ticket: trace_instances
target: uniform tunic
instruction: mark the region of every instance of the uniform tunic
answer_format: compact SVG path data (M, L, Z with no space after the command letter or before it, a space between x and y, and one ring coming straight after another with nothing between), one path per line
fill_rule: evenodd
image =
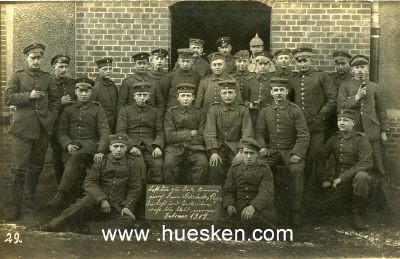
M104 78L98 78L95 83L92 98L92 100L100 103L106 113L111 132L114 133L115 129L118 111L117 109L118 95L118 89L116 85L112 80Z

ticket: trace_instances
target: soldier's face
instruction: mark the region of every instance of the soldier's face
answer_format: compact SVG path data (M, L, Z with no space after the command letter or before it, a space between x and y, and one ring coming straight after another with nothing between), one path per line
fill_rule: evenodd
M281 102L286 100L288 92L288 89L286 87L278 86L273 86L271 89L271 94L274 99L275 102Z
M263 45L259 45L255 46L250 46L250 50L252 54L253 55L254 55L259 52L263 51L264 47Z
M258 73L264 74L268 72L270 68L271 64L271 61L262 60L258 60L256 63L256 65Z
M162 69L165 65L166 61L166 58L163 56L153 56L152 65L153 63L153 68L156 70Z
M367 65L359 65L351 67L352 74L353 74L355 78L360 80L364 80L368 77L369 71L369 66Z
M125 144L121 143L114 143L109 146L109 148L112 154L115 159L119 159L123 158L127 150L127 146Z
M220 94L222 101L226 104L230 104L234 102L235 100L236 95L236 91L232 89L222 89L220 90Z
M222 53L225 56L229 55L232 49L232 48L231 44L222 44L222 45L218 47L218 51Z
M338 120L337 124L340 131L344 132L348 132L352 130L354 126L354 121L352 119L344 117L339 117Z
M148 92L136 92L134 95L134 99L137 105L142 107L145 106L150 98L150 93Z
M212 71L213 74L217 75L221 75L223 72L225 68L225 61L221 59L216 59L218 60L215 60L210 63L210 67Z
M99 73L100 77L102 77L108 79L111 77L112 70L112 66L105 66L100 68L99 69Z
M290 55L278 55L280 56L276 57L276 65L282 69L284 69L288 67L289 67L291 58L290 59Z
M197 57L202 55L203 53L203 47L199 46L201 45L192 44L188 47L191 49L196 51L196 54L195 52L194 57Z
M336 67L336 71L341 74L346 73L348 70L349 72L349 60L347 59L336 59L335 62Z
M185 71L189 70L189 68L190 70L193 64L193 59L191 59L179 58L178 60L178 64L181 69Z
M27 57L27 64L29 69L39 69L43 59L42 54L35 52L31 53L29 53Z
M307 72L310 68L311 62L311 58L309 57L303 57L299 59L297 59L296 58L295 63L298 70L302 72Z
M138 74L143 74L147 72L149 62L146 60L136 60L135 63L135 72L140 73Z
M67 75L68 67L69 65L65 63L56 63L54 66L54 73L57 78L65 78Z
M238 71L246 71L248 69L249 59L238 59L240 60L236 60L235 62L236 68L237 66Z
M179 103L183 106L186 107L190 106L192 103L194 99L194 94L192 93L179 93L177 98Z
M258 155L256 151L245 147L243 147L242 153L245 165L252 165L256 163Z
M77 100L81 103L87 103L92 94L92 89L87 89L77 88L75 91L76 97L77 95Z

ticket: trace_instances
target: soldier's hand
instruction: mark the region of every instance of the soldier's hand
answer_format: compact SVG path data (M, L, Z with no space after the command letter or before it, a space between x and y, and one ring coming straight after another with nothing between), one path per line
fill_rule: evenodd
M293 165L294 164L298 163L301 159L300 157L296 155L292 155L290 159L290 161Z
M45 93L41 91L39 91L35 89L31 91L29 98L32 99L38 99L45 95Z
M219 162L220 163L222 164L222 160L220 156L219 157L218 153L215 153L211 155L209 163L210 166L217 166Z
M270 150L266 148L261 148L260 151L260 156L270 156Z
M94 155L94 163L101 163L102 160L104 155L103 153L98 153Z
M135 220L135 216L134 215L130 209L126 207L124 207L121 212L121 216L124 216L125 214L129 216L134 220Z
M357 101L361 99L365 96L366 96L366 89L365 85L363 88L362 86L362 84L358 89L357 94L355 96L355 100Z
M341 183L341 179L339 178L338 178L334 180L333 183L333 188L337 188L337 186Z
M386 142L388 140L386 132L381 132L381 138L382 142Z
M230 205L227 207L227 214L230 216L235 215L237 212L236 208L234 207L236 206Z
M154 158L158 158L162 156L162 150L161 152L160 148L156 147L158 148L155 148L152 154L152 155Z
M255 209L253 205L250 205L246 207L242 210L241 217L242 215L242 220L246 221L251 219L252 218L253 218L255 211Z
M257 106L259 105L256 105L251 102L249 104L249 109L257 109Z
M62 95L61 102L63 105L73 102L72 101L72 100L70 96L68 95L64 95L63 97Z
M198 135L198 131L196 130L191 130L191 136L197 136Z
M109 202L106 200L102 200L101 203L101 211L104 213L108 213L112 210L111 209Z
M68 152L71 154L75 153L74 152L79 150L80 148L79 146L71 144L70 143L67 147Z
M331 186L331 183L328 181L324 181L322 184L323 188L327 188Z
M130 155L131 154L134 156L140 156L141 155L141 151L136 147L132 147L130 151Z

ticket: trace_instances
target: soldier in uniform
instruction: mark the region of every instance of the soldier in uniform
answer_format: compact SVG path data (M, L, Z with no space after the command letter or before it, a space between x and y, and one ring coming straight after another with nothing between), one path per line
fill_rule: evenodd
M288 49L283 49L279 50L274 53L275 59L275 66L276 70L273 74L273 76L278 77L289 79L289 78L293 77L294 73L292 72L290 68L291 56L291 51Z
M253 126L254 127L256 123L257 117L260 109L272 103L273 99L271 95L271 87L270 80L272 74L268 72L272 62L273 55L268 52L262 51L257 53L255 59L257 60L256 64L257 68L257 73L255 79L256 82L248 85L250 86L244 90L243 96L245 105L249 108L252 120Z
M109 148L111 152L105 156L101 163L95 164L89 171L84 183L85 196L77 201L66 209L58 216L53 219L41 229L47 231L57 231L69 223L73 223L78 224L78 228L81 232L99 234L84 227L89 217L97 216L101 218L103 222L102 228L132 228L135 217L133 213L135 206L139 199L141 194L141 188L140 175L143 168L137 163L133 157L126 155L128 137L124 134L109 135L109 140L110 144Z
M195 108L193 104L195 89L195 85L187 83L182 83L177 86L177 97L179 104L167 110L164 120L164 127L166 142L165 154L163 167L164 175L164 180L166 184L177 184L181 182L178 173L183 161L187 160L192 164L191 171L191 184L204 184L206 179L208 167L208 159L207 159L203 133L206 117L200 108Z
M60 104L54 80L49 73L45 72L40 69L45 48L42 44L38 43L27 46L23 51L26 56L26 60L27 66L22 70L12 73L3 95L4 104L15 107L15 111L10 120L11 124L8 132L11 134L14 148L14 166L11 170L13 177L11 188L11 200L9 209L6 212L6 218L11 220L19 218L22 204L25 184L25 202L26 207L34 209L40 209L40 206L33 200L36 190L41 171L42 171L46 152Z
M258 158L259 146L255 140L250 139L241 143L240 148L242 149L243 161L234 162L230 168L223 188L222 203L223 209L229 218L240 220L245 226L263 228L270 227L274 227L277 220L277 215L274 203L274 184L273 175L269 166L262 162Z
M106 113L111 132L114 133L115 129L118 112L117 108L118 94L118 89L116 85L111 78L112 70L112 65L113 59L108 57L101 59L95 61L98 68L98 76L95 82L93 91L92 100L99 102Z
M216 42L217 47L219 52L222 53L223 56L225 61L225 72L229 74L230 73L235 71L236 69L235 65L235 61L231 53L232 50L231 39L230 37L220 37Z
M251 72L257 72L256 60L255 59L257 53L263 51L264 49L264 43L261 38L260 39L257 33L256 33L255 37L251 39L249 45L251 54L250 58L250 62L248 66L248 70Z
M151 86L150 91L150 98L148 101L149 104L159 109L163 110L165 105L163 95L161 89L158 88L154 79L150 76L148 71L149 59L150 54L145 52L141 52L131 56L135 63L133 74L124 79L121 85L119 90L118 107L118 112L123 107L134 103L133 95L134 93L133 89L133 85L137 83L150 83Z
M154 80L158 80L164 77L167 73L168 72L164 69L167 63L167 58L169 54L167 50L161 48L151 51L152 57L152 68L149 69L149 74Z
M388 198L387 182L383 161L383 156L382 143L387 142L387 134L389 127L384 97L380 86L368 80L369 66L369 58L363 55L355 55L350 61L351 70L354 76L351 80L345 82L340 86L338 96L338 108L353 109L357 111L355 118L355 122L354 129L358 131L363 132L367 135L373 150L374 171L378 185L378 198L382 199L383 204L384 208L388 206L392 207Z
M225 63L223 54L219 52L209 54L208 58L210 62L210 66L213 73L201 79L197 92L195 100L195 107L201 108L207 112L212 103L221 101L220 90L218 83L219 81L228 80L235 80L233 76L228 75L225 71ZM241 104L242 100L242 95L241 97L239 86L237 86L236 97Z
M274 99L273 104L263 108L259 113L255 130L255 136L261 148L260 153L260 158L270 166L278 165L282 163L289 168L289 177L288 181L289 185L290 204L290 208L287 208L290 213L290 219L294 226L301 226L300 211L302 205L304 178L305 157L310 140L310 136L305 117L302 111L296 104L292 103L287 100L288 90L288 80L283 78L271 78L271 94Z
M54 69L54 73L53 75L58 93L59 100L61 101L61 107L55 122L55 127L50 138L50 145L52 149L52 162L54 167L57 184L59 185L65 168L62 160L63 154L63 149L60 144L57 137L57 126L59 117L60 117L65 106L75 101L76 101L75 88L75 84L73 79L68 77L67 73L70 61L70 57L68 55L60 54L52 58L51 63Z
M248 68L249 60L249 52L246 50L241 50L234 54L234 55L236 70L237 71L229 73L229 75L235 78L239 85L241 95L245 92L245 90L249 88L249 84L253 83L254 84L256 83L255 79L256 75L255 73L249 72Z
M129 144L128 146L130 154L136 157L142 157L147 168L147 175L142 176L143 183L162 183L162 150L164 146L163 115L158 109L147 103L151 96L151 85L148 83L137 83L133 85L134 99L135 103L121 108L119 113L116 132L128 134L129 140Z
M332 153L335 159L336 167L333 174L328 173L332 171L325 170L322 179L322 196L320 202L320 209L322 214L328 213L335 209L342 209L344 204L351 200L352 206L353 227L358 230L367 229L361 214L365 212L368 204L368 199L371 193L372 185L372 178L370 174L372 167L372 150L367 137L364 133L359 132L354 129L356 114L355 110L340 110L338 114L338 125L339 131L328 140L323 147L319 149L318 155L320 159L327 159Z
M99 103L91 101L92 90L94 83L91 79L85 78L79 78L75 80L75 93L77 97L77 101L66 106L60 118L57 132L59 141L64 151L65 169L57 192L53 198L45 205L50 208L56 208L68 205L79 197L81 193L81 188L86 175L86 170L93 162L100 163L104 155L108 150L108 137L110 134L110 130L106 114L104 110Z
M211 106L207 114L207 118L204 133L206 148L210 155L209 163L210 167L209 172L209 183L212 184L221 185L225 182L226 174L231 164L232 160L238 152L238 144L241 139L255 138L249 111L244 105L238 103L236 99L236 95L238 91L237 82L234 80L225 80L219 82L220 96L222 101L221 103L217 102Z
M336 109L337 93L332 81L327 73L313 68L311 66L312 49L308 48L299 48L292 51L292 54L299 72L289 79L289 85L294 104L299 106L305 115L310 134L310 142L307 156L305 174L307 186L306 185L305 202L306 207L313 202L318 181L316 175L317 162L316 158L317 150L322 146L325 141L325 132L329 125L327 120L334 114Z
M193 57L195 51L187 48L188 49L178 49L178 53L179 57L177 62L178 62L179 67L175 70L169 73L162 79L157 82L157 87L163 91L164 98L167 104L167 108L169 108L177 105L178 103L176 96L177 96L177 86L182 83L189 83L194 85L196 91L200 81L201 77L197 72L192 69L193 63L194 58Z

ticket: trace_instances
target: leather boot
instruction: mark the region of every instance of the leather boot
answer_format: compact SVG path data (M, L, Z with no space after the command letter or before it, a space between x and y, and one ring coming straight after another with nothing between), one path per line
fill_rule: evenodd
M25 193L24 206L28 208L36 211L40 211L42 210L42 206L34 201L34 198L39 180L40 174L42 172L38 171L40 172L29 172L26 177L25 189Z
M64 204L66 200L66 197L64 193L60 191L57 191L57 192L53 198L45 205L48 208L61 208Z
M10 203L8 209L5 210L5 216L6 220L16 220L20 218L23 198L23 193L25 181L25 175L23 174L18 173L14 173L11 189L10 194Z
M352 208L353 206L352 215L352 224L354 229L357 230L366 230L368 227L364 221L362 217L362 213L363 213L366 207L366 199L358 196L353 196L353 201Z

